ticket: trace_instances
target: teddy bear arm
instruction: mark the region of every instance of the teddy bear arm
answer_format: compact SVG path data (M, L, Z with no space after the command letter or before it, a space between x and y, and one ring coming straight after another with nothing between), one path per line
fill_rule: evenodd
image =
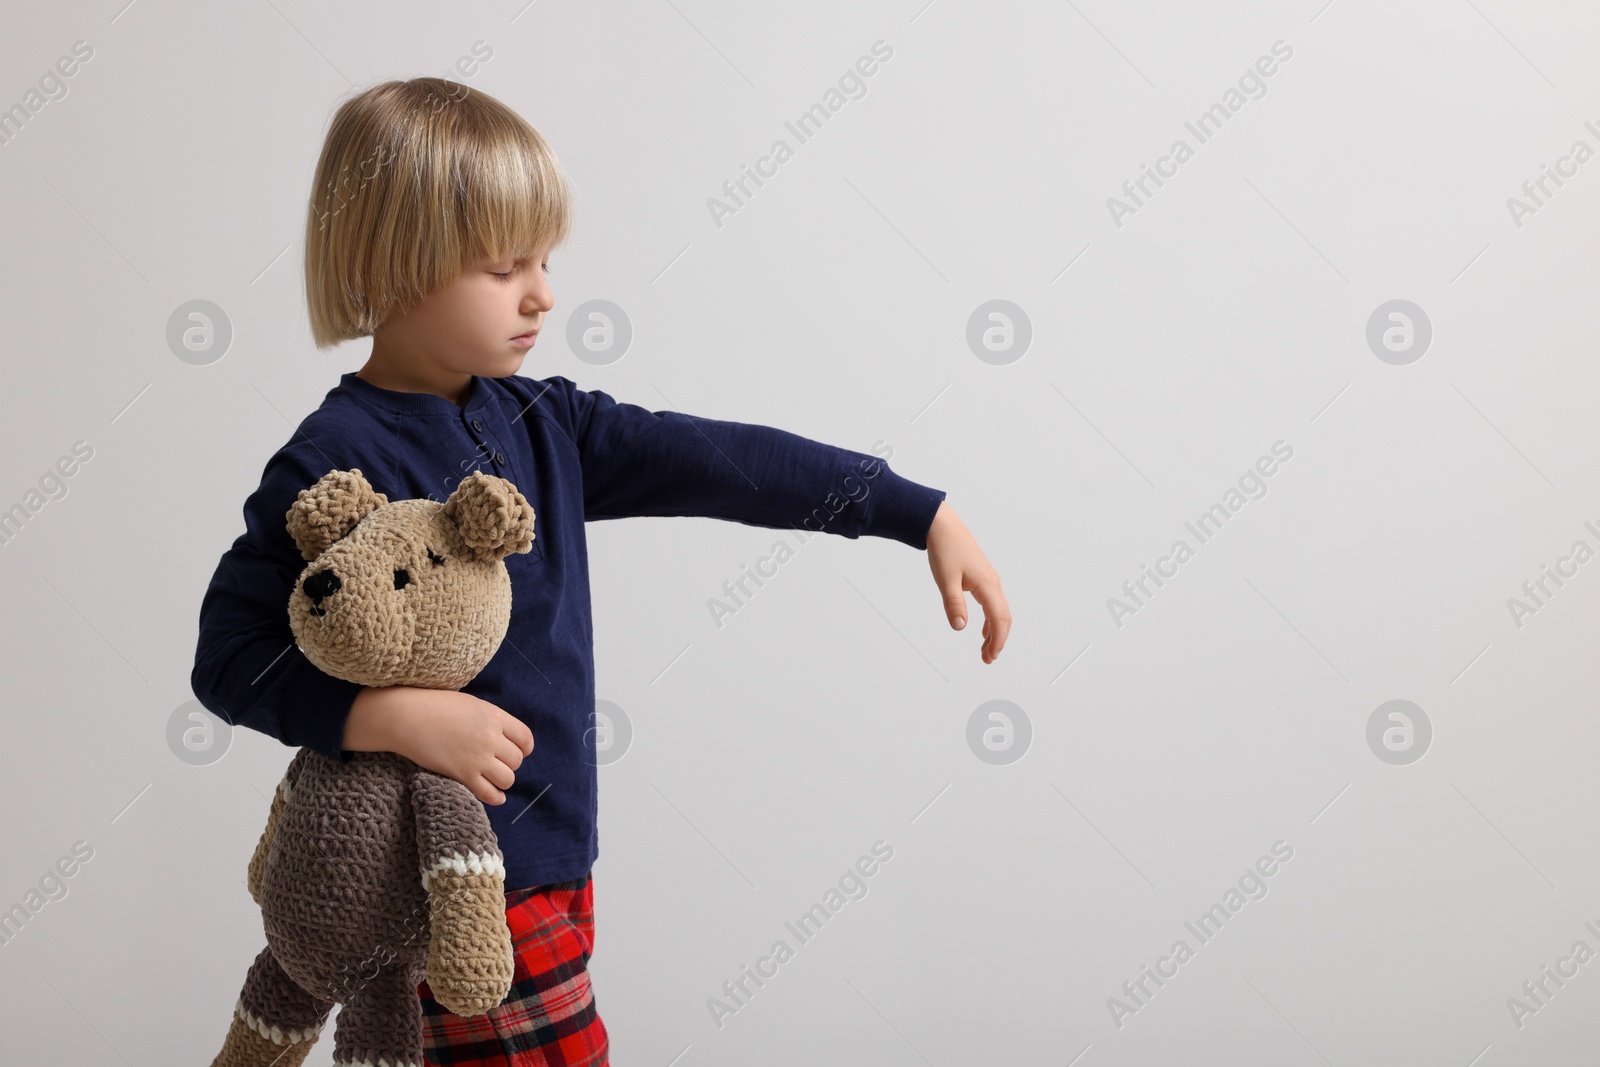
M481 802L457 781L419 768L411 783L422 882L429 895L431 936L426 976L437 1000L453 1013L463 1016L482 1014L503 1001L509 990L515 964L505 914L503 858Z
M417 849L425 886L434 878L450 873L460 876L483 873L504 878L503 858L483 805L465 786L453 779L419 767L411 779L411 799L415 817Z

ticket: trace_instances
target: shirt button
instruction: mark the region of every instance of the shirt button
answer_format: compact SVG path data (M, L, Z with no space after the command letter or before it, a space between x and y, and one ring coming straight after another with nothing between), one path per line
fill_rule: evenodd
M482 432L484 428L481 420L473 419L471 425L475 431Z
M502 451L496 451L494 454L494 460L497 465L503 466L506 462L506 457Z

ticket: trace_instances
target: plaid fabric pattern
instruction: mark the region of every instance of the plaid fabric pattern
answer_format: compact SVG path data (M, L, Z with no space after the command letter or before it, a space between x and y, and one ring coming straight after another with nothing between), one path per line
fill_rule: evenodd
M425 1062L432 1067L448 1065L491 1065L495 1067L609 1067L607 1030L598 1015L587 968L593 945L593 893L591 874L579 879L508 892L506 916L516 958L512 986L505 1001L484 1015L469 1018L457 1017L435 1001L425 980L418 990L422 1000Z

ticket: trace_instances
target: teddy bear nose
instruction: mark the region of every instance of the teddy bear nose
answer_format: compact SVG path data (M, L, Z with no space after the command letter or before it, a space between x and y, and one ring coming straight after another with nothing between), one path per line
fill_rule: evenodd
M335 573L330 570L324 570L307 577L304 581L302 587L307 596L312 600L314 604L330 596L341 588L342 582Z

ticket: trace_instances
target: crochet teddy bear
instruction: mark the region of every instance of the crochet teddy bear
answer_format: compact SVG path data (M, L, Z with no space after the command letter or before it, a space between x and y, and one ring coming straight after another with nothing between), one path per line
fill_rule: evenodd
M334 1063L423 1067L419 984L425 979L438 1002L459 1016L481 1015L506 999L514 962L504 911L504 863L483 804L465 786L391 752L353 752L345 765L304 747L293 757L271 801L267 824L248 868L248 890L261 908L267 943L249 969L225 1042L212 1067L300 1067L337 1002ZM504 557L532 550L534 511L510 481L473 471L443 504L427 499L389 501L355 469L332 471L299 495L286 516L289 532L307 562L287 604L292 630L307 659L328 674L370 687L399 685L459 690L487 665L508 630L512 593Z

